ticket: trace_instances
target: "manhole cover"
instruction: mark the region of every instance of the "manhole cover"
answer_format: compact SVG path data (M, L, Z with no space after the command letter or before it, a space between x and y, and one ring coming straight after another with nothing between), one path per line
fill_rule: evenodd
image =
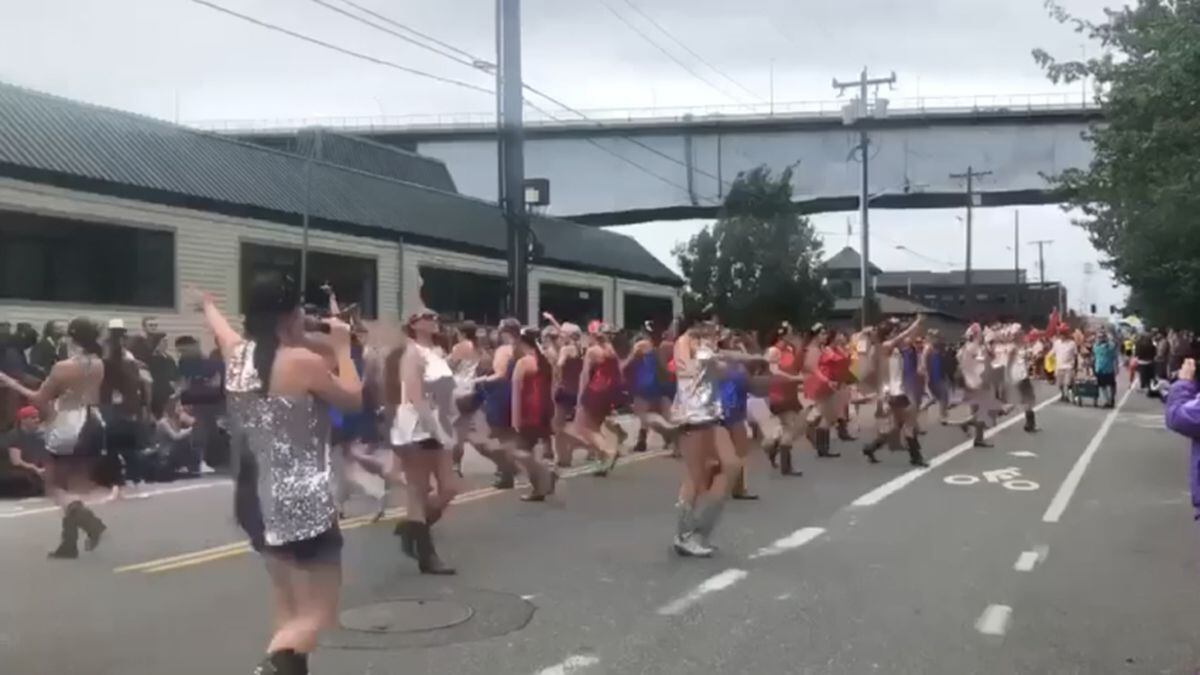
M339 626L323 635L322 644L331 648L376 650L422 648L475 641L501 636L521 629L530 621L536 608L533 604L516 595L479 589L445 587L431 588L428 579L413 577L393 581L390 594L377 587L349 587L343 590L347 610L341 612Z
M474 615L474 609L456 602L439 599L401 599L347 610L341 613L341 626L348 630L375 633L407 633L448 628L468 621Z

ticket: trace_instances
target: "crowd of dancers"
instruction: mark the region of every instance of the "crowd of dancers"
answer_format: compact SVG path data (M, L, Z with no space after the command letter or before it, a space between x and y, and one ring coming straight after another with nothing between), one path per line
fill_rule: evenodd
M346 494L336 464L351 462L379 476L404 499L404 517L396 527L401 549L425 574L448 575L456 570L438 555L434 533L460 489L461 463L468 446L496 465L495 488L512 489L520 473L529 479L523 501L542 502L554 495L559 473L583 454L597 478L614 472L628 440L616 412L629 409L639 423L630 452L646 452L654 432L683 465L670 547L681 557L710 557L717 550L712 541L727 499L755 500L744 470L750 451L759 446L782 475L800 476L792 456L807 446L821 459L841 457L834 444L854 441L852 425L869 434L860 451L870 463L879 463L881 449L904 451L911 466L927 467L921 442L923 411L935 407L938 422L960 426L977 447L990 447L983 431L1013 406L1023 407L1026 431L1037 431L1032 381L1046 355L1048 335L1014 325L972 326L952 345L918 316L909 322L890 320L851 334L818 324L801 331L785 322L763 335L727 328L708 309L692 312L665 326L649 324L629 344L615 345L616 330L596 321L584 327L545 316L545 327L528 327L511 318L486 331L468 322L445 327L436 312L424 309L407 317L399 345L370 346L365 325L331 303L320 319L300 302L297 286L287 278L267 274L252 281L239 332L209 296L198 292L191 302L203 315L225 363L224 383L238 522L266 561L274 595L275 629L258 673L303 673L320 631L334 623L339 596L342 540L338 524ZM96 325L78 318L66 328L69 353L36 389L1 374L0 382L42 412L50 457L46 486L63 509L61 549L73 547L82 529L89 549L98 545L106 526L84 504L92 462L104 443L104 419L98 412L107 375ZM962 405L967 416L951 421L950 409Z

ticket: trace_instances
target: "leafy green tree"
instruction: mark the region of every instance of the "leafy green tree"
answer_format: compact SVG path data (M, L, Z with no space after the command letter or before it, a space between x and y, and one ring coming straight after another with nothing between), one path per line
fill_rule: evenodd
M1135 5L1105 11L1105 20L1094 22L1074 17L1053 0L1045 1L1051 16L1101 45L1101 56L1081 61L1060 61L1041 49L1032 54L1053 82L1070 82L1089 77L1105 117L1087 133L1096 155L1087 169L1070 169L1051 179L1066 199L1065 207L1083 214L1074 222L1086 229L1094 246L1108 257L1104 264L1118 281L1129 286L1150 322L1200 328L1200 190L1200 2L1193 0L1138 0Z
M783 320L805 327L827 313L831 300L823 285L819 269L822 245L808 219L797 213L792 201L792 169L788 168L776 177L764 166L738 175L733 183L716 222L676 248L674 252L687 283L684 299L685 309L711 305L726 325L757 330L769 329Z

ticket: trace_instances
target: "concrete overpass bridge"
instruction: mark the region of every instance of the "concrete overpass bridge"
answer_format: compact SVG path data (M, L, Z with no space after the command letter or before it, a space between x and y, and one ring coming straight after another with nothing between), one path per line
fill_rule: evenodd
M794 184L798 211L813 212L856 210L861 170L854 152L860 128L871 134L871 189L873 208L923 208L956 207L964 205L963 185L949 176L970 166L993 173L976 184L983 206L1055 203L1044 177L1072 167L1086 167L1093 153L1081 134L1102 116L1099 108L1075 98L1053 95L893 100L886 115L846 124L843 111L846 101L779 104L770 109L729 106L700 109L647 109L632 111L586 111L588 119L568 119L569 113L527 118L526 175L551 181L552 203L547 213L597 225L714 217L736 174L764 164L777 171L795 165ZM263 144L283 146L300 128L316 125L332 127L445 161L461 193L495 201L497 168L494 117L483 115L450 115L419 118L355 118L222 122L197 125Z

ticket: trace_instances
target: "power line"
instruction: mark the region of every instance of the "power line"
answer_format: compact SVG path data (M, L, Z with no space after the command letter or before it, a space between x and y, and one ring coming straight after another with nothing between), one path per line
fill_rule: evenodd
M235 11L205 0L190 0L193 2L256 25L271 31L287 35L318 46L347 55L418 76L490 95L495 95L492 90L465 82L433 74L363 53L347 49L333 44Z
M625 4L654 26L677 45L683 49L700 62L719 75L754 98L763 101L762 97L746 87L715 66L675 36L662 25L643 10L631 0L622 0Z
M345 4L354 7L395 27L413 33L464 56L460 58L421 43L362 17L357 16L331 5L324 0L311 0L311 1L363 24L399 38L452 60L459 64L485 71L491 66L487 61L476 56L467 51L453 46L374 11L363 8L350 0L342 0ZM691 167L685 162L626 134L619 134L621 138L655 155L730 187L731 183L702 169ZM591 123L598 129L607 129L611 127L591 118L586 114L555 97L527 83L522 83L524 89ZM562 122L566 121L556 116L526 100L525 104L555 121ZM589 143L611 154L612 151L598 144L592 139L588 139ZM650 173L654 177L663 180L661 175ZM682 187L674 183L669 183L677 187ZM648 172L646 168L636 165Z
M599 1L620 21L694 77L723 95L739 103L743 102L733 96L696 71L661 45L652 37L629 20L606 0Z
M449 51L454 52L472 61L476 68L484 61L468 52L404 24L393 20L379 13L358 4L350 0L342 0L343 3L400 29L417 36Z
M346 10L335 6L324 0L309 0L312 2L337 13L391 35L423 49L470 67L482 70L477 60L460 57L424 43L406 35L373 23L367 19L356 15ZM345 0L346 4L354 7L366 13L378 16L373 12L352 2Z
M420 71L389 61L351 50L242 14L205 0L191 0L197 3L269 30L287 35L349 56L443 82L456 85L493 96L496 92L486 88ZM620 155L592 139L586 139L589 143L601 150L618 158L650 176L687 193L687 188L666 178L631 159ZM562 120L527 101L527 105L558 121ZM368 22L368 25L385 30ZM644 146L655 152L659 152L648 146ZM334 11L341 11L331 6Z

